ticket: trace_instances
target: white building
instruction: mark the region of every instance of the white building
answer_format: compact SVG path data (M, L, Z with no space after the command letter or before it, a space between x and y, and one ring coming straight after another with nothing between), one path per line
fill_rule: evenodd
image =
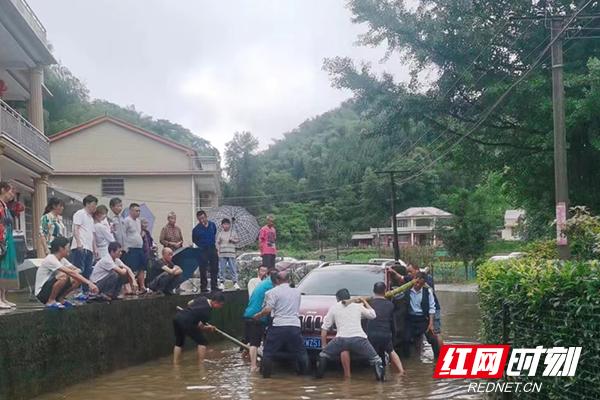
M42 250L35 234L39 229L39 222L47 200L48 177L53 171L50 156L50 148L48 139L44 134L44 118L43 97L51 95L44 85L44 66L56 63L48 44L44 27L24 0L0 0L0 169L1 179L12 183L18 191L18 200L25 205L25 211L15 223L15 236L26 243L28 250L36 248ZM18 251L20 258L24 251Z
M411 207L396 215L398 234L398 241L401 246L438 246L442 244L441 240L435 235L435 227L439 220L452 218L452 214L440 209L433 207ZM379 243L383 246L391 247L393 242L393 227L382 227L380 228L371 228L370 231L373 245ZM366 243L364 235L360 237L362 246Z
M517 209L513 210L506 210L504 217L504 228L501 232L501 238L508 241L521 240L521 239L517 231L519 225L525 216L525 211L521 209Z

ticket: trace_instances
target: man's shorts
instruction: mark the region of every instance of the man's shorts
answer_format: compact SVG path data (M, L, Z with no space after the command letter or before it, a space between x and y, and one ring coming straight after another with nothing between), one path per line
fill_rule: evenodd
M264 266L271 270L275 269L275 265L276 255L274 254L265 254L263 255L262 256L262 266Z
M187 321L176 316L173 321L173 325L175 337L175 346L179 347L183 347L185 343L186 336L190 337L197 345L201 345L206 346L208 342L203 334L199 329L198 326L188 322Z
M320 355L329 359L335 360L339 359L341 353L346 350L350 352L351 356L355 356L366 359L372 364L380 359L380 357L375 350L367 338L359 337L334 337L322 350Z
M438 309L436 309L433 326L434 326L434 333L437 334L441 334L441 311Z
M36 296L41 303L46 304L52 291L53 286L57 282L56 275L54 274L46 280L40 291ZM64 297L70 290L72 286L71 278L68 278L66 283L62 290L60 291L56 297L58 299L64 298Z
M145 258L144 253L142 248L131 248L122 256L122 260L124 264L131 268L132 272L136 272L144 271L148 268L145 264Z
M392 341L392 335L374 335L369 337L369 341L377 353L381 355L384 353L391 353L394 349Z
M264 337L265 327L262 322L251 319L245 319L245 339L248 344L253 347L259 347Z

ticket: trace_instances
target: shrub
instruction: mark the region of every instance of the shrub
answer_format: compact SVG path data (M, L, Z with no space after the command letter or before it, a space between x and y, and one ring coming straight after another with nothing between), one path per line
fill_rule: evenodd
M530 380L543 383L543 397L551 399L564 398L600 398L600 377L597 373L597 368L600 363L600 341L597 336L600 331L600 270L598 261L574 261L564 262L527 258L516 260L484 263L478 270L478 279L480 295L480 307L482 316L481 339L483 343L504 343L503 332L513 348L530 348L541 345L546 348L561 346L565 347L580 346L582 351L575 377L541 378L544 366L542 358L538 367L537 376L532 378L518 377L523 381ZM505 315L503 307L508 311Z

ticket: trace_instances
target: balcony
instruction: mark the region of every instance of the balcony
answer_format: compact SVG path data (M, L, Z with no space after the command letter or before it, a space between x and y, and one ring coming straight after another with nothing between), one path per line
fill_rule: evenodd
M23 0L11 0L11 1L22 17L28 24L31 29L40 40L47 46L47 35L46 30L33 11L27 3Z
M0 99L0 136L4 137L13 142L24 151L37 158L46 164L50 166L50 152L49 141L47 137L6 103Z

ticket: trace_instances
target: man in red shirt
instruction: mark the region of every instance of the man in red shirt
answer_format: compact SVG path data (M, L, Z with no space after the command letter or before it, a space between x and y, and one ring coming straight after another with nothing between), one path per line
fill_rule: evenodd
M262 258L262 265L268 268L269 272L275 268L276 250L276 230L274 226L274 217L271 215L267 215L267 224L260 229L259 236L259 248Z

